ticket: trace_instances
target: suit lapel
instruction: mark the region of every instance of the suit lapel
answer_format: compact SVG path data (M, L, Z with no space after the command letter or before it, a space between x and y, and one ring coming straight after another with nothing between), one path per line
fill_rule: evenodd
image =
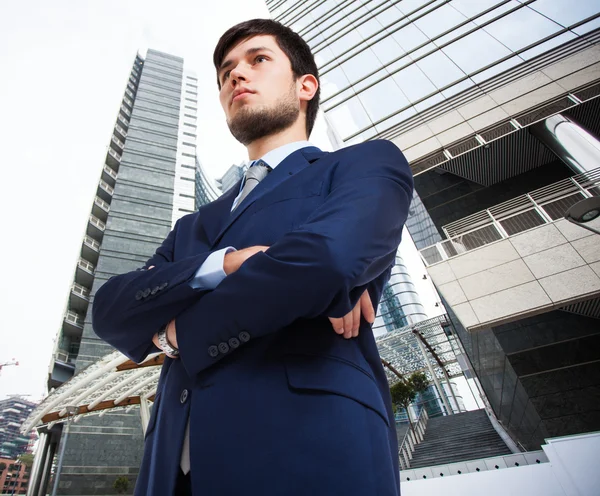
M267 194L287 179L299 172L316 160L326 154L315 147L306 147L291 154L287 157L255 187L239 206L229 216L222 226L220 231L213 242L213 246L218 243L221 238L227 230L241 215L246 210L257 200ZM228 202L230 208L233 201Z
M206 207L206 212L199 217L199 221L207 236L208 241L211 246L215 244L215 240L223 225L228 222L232 205L234 200L238 193L241 181L238 181L230 190Z

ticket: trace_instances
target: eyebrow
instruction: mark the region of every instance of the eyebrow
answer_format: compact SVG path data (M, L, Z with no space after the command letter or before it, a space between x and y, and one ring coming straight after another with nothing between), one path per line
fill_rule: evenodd
M244 56L246 57L255 53L263 51L268 51L272 53L276 53L274 51L266 47L262 46L260 47L256 47L250 48L245 52ZM233 64L233 60L229 59L222 64L221 65L218 71L219 78L221 75L223 70L232 65Z

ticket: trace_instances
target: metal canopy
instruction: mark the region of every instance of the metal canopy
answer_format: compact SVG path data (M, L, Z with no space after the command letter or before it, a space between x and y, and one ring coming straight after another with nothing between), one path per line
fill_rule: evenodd
M149 415L148 401L153 401L161 369L165 355L161 353L150 355L142 364L137 364L118 351L107 355L77 374L71 379L53 391L34 409L21 428L21 432L26 433L33 429L45 426L50 429L57 423L65 422L68 418L67 406L76 406L76 413L72 416L74 423L83 416L103 414L108 410L141 408L142 424L145 428ZM451 377L460 376L462 372L456 358L457 342L450 322L445 315L400 328L396 331L379 336L376 340L380 356L387 361L403 375L409 376L414 371L424 371L432 381L430 370L434 370L437 378L443 379L444 373L429 352L426 357L431 361L433 368L425 361L425 357L419 349L416 333L417 331L433 350ZM386 367L389 383L394 384L399 378Z
M102 414L108 410L121 409L128 409L142 405L142 419L147 422L148 411L145 407L148 401L153 401L162 365L164 361L164 354L153 354L140 364L135 363L119 352L115 351L103 357L77 374L68 381L50 393L31 413L20 429L22 433L44 426L52 427L55 423L67 420L67 406L76 406L77 410L73 417L74 422L86 415Z

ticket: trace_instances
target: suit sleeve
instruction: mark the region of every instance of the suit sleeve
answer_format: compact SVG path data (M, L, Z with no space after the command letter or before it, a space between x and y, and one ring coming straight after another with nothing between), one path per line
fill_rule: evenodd
M302 226L284 236L267 250L251 257L234 273L229 275L215 290L184 311L176 318L177 338L181 359L188 374L192 376L233 352L239 343L278 331L299 318L314 318L320 316L341 317L352 309L360 294L352 289L368 284L393 265L412 196L413 184L411 172L404 156L393 143L381 140L365 143L346 161L338 164L333 174L331 190L325 201Z
M97 335L130 358L139 363L151 352L159 351L152 343L152 336L163 326L207 292L193 288L190 284L199 268L212 252L203 253L174 262L173 250L179 221L152 257L146 263L141 269L112 277L96 291L92 307L92 324Z

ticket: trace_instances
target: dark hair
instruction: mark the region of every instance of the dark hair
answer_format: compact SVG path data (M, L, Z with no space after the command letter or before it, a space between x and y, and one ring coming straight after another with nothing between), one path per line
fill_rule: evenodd
M218 71L228 51L241 41L258 35L270 35L274 37L279 47L283 51L290 61L293 75L295 79L306 74L312 74L319 83L318 69L309 46L299 35L289 28L278 22L270 19L253 19L236 25L226 31L221 37L214 51L213 60L216 70ZM308 103L307 107L306 124L307 136L309 136L313 128L319 107L320 87L320 82L317 91L312 99ZM221 83L217 81L220 90Z

